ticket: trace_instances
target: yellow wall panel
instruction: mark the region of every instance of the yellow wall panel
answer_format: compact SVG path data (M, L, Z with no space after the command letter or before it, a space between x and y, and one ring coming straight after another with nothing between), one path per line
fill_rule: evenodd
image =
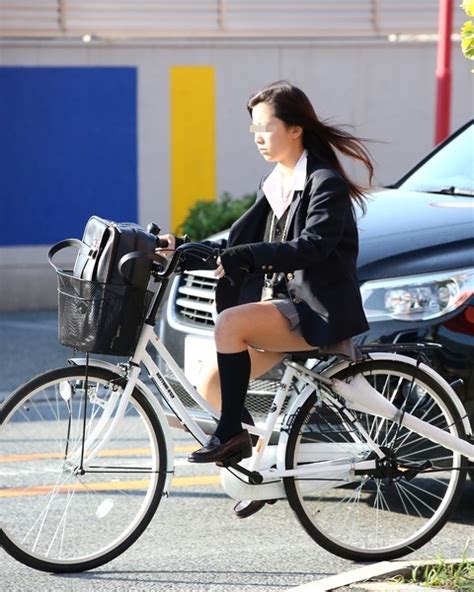
M171 172L171 226L174 233L184 220L191 206L198 200L214 200L216 196L216 141L215 118L215 71L213 66L173 66L170 70L170 86Z

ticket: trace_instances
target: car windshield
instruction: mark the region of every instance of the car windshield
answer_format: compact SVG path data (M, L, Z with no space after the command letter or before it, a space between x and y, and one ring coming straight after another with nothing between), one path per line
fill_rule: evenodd
M459 194L474 196L474 122L471 122L463 131L456 135L430 158L397 184L398 188L410 191L418 191L438 193Z

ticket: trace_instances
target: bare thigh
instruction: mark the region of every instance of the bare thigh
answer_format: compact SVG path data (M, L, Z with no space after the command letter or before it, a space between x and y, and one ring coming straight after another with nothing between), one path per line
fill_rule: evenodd
M270 352L305 351L315 349L315 347L307 343L303 337L290 328L289 320L270 302L257 302L238 306L225 310L218 316L214 334L217 351L223 353L232 353L244 350L248 345Z

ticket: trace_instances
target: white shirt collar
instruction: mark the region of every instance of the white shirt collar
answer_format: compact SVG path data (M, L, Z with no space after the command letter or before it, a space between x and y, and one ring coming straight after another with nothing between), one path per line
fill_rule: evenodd
M308 150L304 149L295 167L293 175L293 191L303 190L305 185L307 170L307 151Z
M305 148L295 166L289 192L284 196L282 191L283 181L283 177L280 165L277 164L264 182L262 186L263 191L273 211L278 219L283 215L292 200L294 191L303 190L306 179L307 157L307 151Z

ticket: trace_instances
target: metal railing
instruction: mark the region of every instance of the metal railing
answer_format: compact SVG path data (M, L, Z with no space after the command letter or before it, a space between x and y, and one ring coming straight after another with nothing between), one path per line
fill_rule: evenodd
M386 36L392 34L436 34L438 3L434 0L66 0L0 0L0 37L58 37L75 38L89 35L101 38L122 38L127 39L193 37L277 37ZM459 8L455 20L461 22L463 14Z

